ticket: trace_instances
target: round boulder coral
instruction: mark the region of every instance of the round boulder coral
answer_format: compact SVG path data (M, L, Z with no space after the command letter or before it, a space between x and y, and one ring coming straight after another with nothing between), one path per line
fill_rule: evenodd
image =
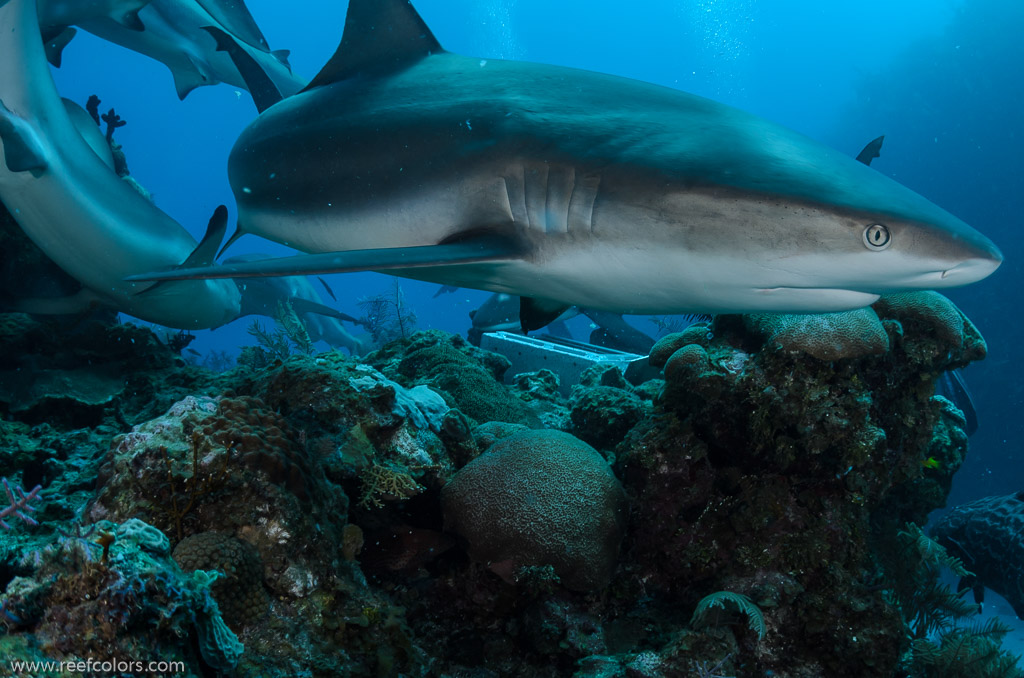
M489 450L462 468L443 489L442 500L446 528L466 539L472 558L484 562L505 579L512 580L519 568L550 565L568 589L593 590L606 586L614 570L626 516L626 497L622 487L601 455L587 444L564 432L544 430L523 432L495 442Z
M262 564L259 554L251 544L230 536L215 532L204 532L187 537L176 545L172 556L182 570L188 572L199 570L215 570L223 574L211 586L211 591L225 620L232 629L239 629L259 618L268 607L268 599L262 585Z
M707 323L694 323L681 332L671 333L659 339L652 349L649 355L649 363L655 367L663 367L670 357L680 349L691 344L706 346L712 336L711 331Z

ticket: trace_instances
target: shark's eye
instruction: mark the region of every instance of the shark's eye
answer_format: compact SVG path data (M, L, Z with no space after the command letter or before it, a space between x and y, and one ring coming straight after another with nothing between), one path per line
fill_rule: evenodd
M885 225L876 223L866 227L863 234L864 242L868 249L874 251L880 251L889 247L892 240L889 229Z

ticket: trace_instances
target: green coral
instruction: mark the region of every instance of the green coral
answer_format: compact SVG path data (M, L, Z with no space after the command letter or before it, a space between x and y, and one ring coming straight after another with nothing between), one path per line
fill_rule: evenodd
M985 622L945 629L935 638L920 638L913 641L911 650L912 660L911 677L916 678L1019 678L1018 662L1020 658L1002 650L1000 646L1002 641L1012 629L994 616Z
M760 608L748 597L742 594L729 591L719 591L706 596L700 600L691 618L690 624L695 627L707 625L715 609L726 611L731 610L746 616L749 628L757 633L759 641L766 633L766 624Z
M373 463L362 471L360 478L363 484L362 492L359 504L364 509L384 507L383 500L400 500L407 499L424 491L424 487L415 481L407 471L401 470L389 466Z
M894 583L887 595L901 611L910 634L909 651L904 661L912 678L989 678L1020 675L1016 668L1018 658L1002 650L1000 644L1010 629L995 618L982 622L966 623L967 619L979 613L980 607L964 599L967 590L955 592L939 580L940 568L945 567L958 577L972 577L960 559L949 554L943 546L926 535L918 525L909 522L897 535L899 550L888 564L888 578Z
M276 361L285 361L294 351L304 355L311 355L313 351L313 344L304 322L294 309L289 301L279 301L275 313L277 328L272 332L265 329L258 320L253 320L246 332L257 340L257 346L244 347L238 360L239 364L255 369L263 368Z
M406 301L404 293L399 283L394 280L391 292L361 298L358 303L363 313L360 323L367 328L375 344L381 346L393 340L407 340L415 330L417 321L416 314Z

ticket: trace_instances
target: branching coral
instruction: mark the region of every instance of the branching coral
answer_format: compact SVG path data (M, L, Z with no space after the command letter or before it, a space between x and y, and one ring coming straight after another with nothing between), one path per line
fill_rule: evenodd
M364 470L361 475L363 486L361 498L358 504L364 509L384 507L382 499L398 500L406 499L422 492L425 488L417 483L407 472L374 463Z
M396 339L407 340L415 329L417 320L415 312L406 304L404 292L396 280L391 293L386 293L364 297L357 302L364 314L360 321L369 331L374 341L380 345Z
M38 508L31 506L32 502L40 499L39 494L42 488L38 484L27 494L21 486L15 486L13 492L6 478L2 478L2 483L8 499L9 505L0 511L0 526L7 531L11 529L10 525L2 519L13 515L32 527L39 524L25 512L35 512Z

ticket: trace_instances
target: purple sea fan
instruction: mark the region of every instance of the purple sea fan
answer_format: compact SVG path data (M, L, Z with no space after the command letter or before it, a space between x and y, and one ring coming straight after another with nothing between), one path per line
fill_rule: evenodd
M28 525L37 526L38 522L24 512L36 512L36 507L31 506L30 502L42 499L39 495L42 485L36 485L28 494L19 486L15 486L13 492L7 479L3 478L2 483L10 505L0 511L0 527L6 530L11 530L10 525L3 519L12 515L16 516Z

